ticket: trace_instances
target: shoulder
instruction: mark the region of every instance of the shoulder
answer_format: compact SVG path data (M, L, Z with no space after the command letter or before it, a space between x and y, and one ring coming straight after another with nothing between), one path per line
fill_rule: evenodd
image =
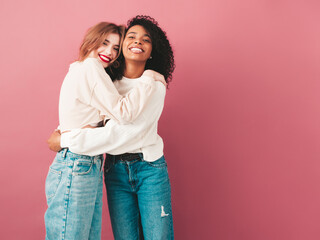
M155 88L151 96L150 100L150 104L153 105L159 105L157 104L163 105L165 100L166 92L166 88L161 82L157 81L155 83Z
M92 58L88 58L82 61L77 61L71 64L69 70L69 72L73 72L73 74L87 75L89 73L96 71L101 71L101 67L104 72L105 72L104 68L102 66L98 61L97 59ZM101 66L98 65L100 64Z
M150 101L149 99L148 105L152 106L153 110L156 111L156 109L162 109L164 105L166 92L166 88L162 82L156 81L155 84L155 89L151 96Z
M82 63L83 67L83 71L84 71L86 75L105 80L108 79L112 80L108 74L105 69L99 61L98 59L94 58L86 58ZM96 80L98 79L93 79Z
M166 88L163 83L159 82L161 81L157 81L155 82L156 86L156 92L157 94L162 96L165 97L166 93Z
M89 57L87 58L82 62L82 66L86 68L94 68L101 69L105 70L104 69L102 65L98 60L99 59Z

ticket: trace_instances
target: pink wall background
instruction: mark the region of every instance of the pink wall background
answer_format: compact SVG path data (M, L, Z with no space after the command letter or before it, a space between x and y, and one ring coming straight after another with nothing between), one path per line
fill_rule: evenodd
M1 166L0 217L0 239L44 239L45 234L43 217L46 207L44 184L48 168L54 156L47 148L46 139L58 123L58 99L60 86L70 63L76 58L80 42L87 28L100 21L107 20L122 24L137 14L147 14L153 16L166 31L173 45L177 67L167 95L165 108L159 125L160 133L165 141L165 154L168 162L173 194L173 205L176 239L229 240L320 240L320 93L320 2L315 0L240 1L234 0L164 1L105 1L63 0L51 1L36 0L28 1L13 1L5 0L0 3L1 54L0 59L1 132L0 137ZM103 239L113 239L104 198Z

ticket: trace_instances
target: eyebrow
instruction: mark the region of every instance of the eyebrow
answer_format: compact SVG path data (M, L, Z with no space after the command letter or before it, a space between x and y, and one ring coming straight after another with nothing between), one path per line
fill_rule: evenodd
M110 41L106 39L105 40L104 42L110 43ZM114 45L118 47L121 45Z
M134 32L128 32L127 35L131 34L135 34L136 35L138 33ZM150 38L151 40L151 36L148 34L143 35L146 36Z

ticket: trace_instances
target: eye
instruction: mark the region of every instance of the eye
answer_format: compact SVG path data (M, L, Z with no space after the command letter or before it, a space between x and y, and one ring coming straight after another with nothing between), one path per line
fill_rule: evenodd
M145 42L151 43L151 40L147 39L144 39L144 43Z
M114 48L114 50L118 52L119 50L119 48Z
M129 36L126 38L132 39L135 37L133 36Z
M102 42L104 43L102 44L107 46L109 44L106 42Z

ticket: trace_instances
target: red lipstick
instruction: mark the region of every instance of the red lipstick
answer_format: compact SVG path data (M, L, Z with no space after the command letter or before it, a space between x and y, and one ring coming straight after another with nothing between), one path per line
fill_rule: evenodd
M111 58L107 56L102 54L98 54L98 55L101 60L102 61L106 63L109 63L111 60Z

